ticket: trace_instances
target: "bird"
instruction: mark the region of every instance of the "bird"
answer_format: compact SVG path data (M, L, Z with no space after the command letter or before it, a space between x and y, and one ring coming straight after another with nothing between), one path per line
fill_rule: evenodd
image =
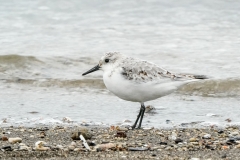
M107 89L115 95L120 98L127 101L137 102L140 103L141 107L134 124L131 126L134 130L138 123L138 129L142 128L141 127L143 118L145 110L145 102L157 99L172 93L181 87L191 82L201 80L208 79L205 75L183 74L179 74L171 72L151 62L135 58L116 52L112 52L104 54L101 58L99 62L96 66L81 75L84 76L95 71L102 70L103 72L103 81Z

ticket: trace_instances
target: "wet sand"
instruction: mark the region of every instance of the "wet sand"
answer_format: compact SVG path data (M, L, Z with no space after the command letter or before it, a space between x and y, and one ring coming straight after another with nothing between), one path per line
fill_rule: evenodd
M234 126L225 128L210 127L201 129L195 128L158 129L152 128L147 128L132 130L127 128L114 126L110 127L87 127L79 126L69 127L59 126L51 127L46 127L33 128L17 127L12 127L0 128L1 137L0 146L1 149L0 154L1 159L195 159L238 159L240 156L240 140L239 127ZM84 146L82 140L76 140L81 133L86 138L91 150L87 150ZM11 138L15 138L19 136L18 142L14 143ZM40 146L40 142L45 145ZM34 144L39 141L37 146Z

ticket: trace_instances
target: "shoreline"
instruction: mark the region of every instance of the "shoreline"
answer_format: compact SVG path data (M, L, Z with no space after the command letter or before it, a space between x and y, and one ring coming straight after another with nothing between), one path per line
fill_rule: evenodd
M80 159L78 158L85 159L194 159L220 159L224 158L231 159L237 159L240 155L240 137L239 126L231 126L224 128L213 127L199 128L180 128L164 129L150 128L131 130L125 127L113 126L109 127L81 126L76 126L72 127L66 126L52 126L42 127L1 127L0 130L1 135L0 144L0 155L1 159L30 159ZM91 149L91 151L85 148L82 140L79 140L79 135L83 135Z

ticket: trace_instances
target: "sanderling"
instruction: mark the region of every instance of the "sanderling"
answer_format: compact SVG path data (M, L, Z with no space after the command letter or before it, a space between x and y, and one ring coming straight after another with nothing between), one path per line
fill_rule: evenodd
M98 65L97 65L88 71L82 74L83 76L95 71L99 70L103 70L103 80L108 90L120 98L129 101L136 102L140 102L141 106L139 113L135 122L132 127L134 129L139 121L138 129L139 127L140 129L145 110L144 102L150 101L167 95L173 92L182 86L188 83L201 79L206 79L206 77L201 75L181 74L176 74L166 70L150 62L141 60L126 56L122 54L118 53L108 53L101 57Z

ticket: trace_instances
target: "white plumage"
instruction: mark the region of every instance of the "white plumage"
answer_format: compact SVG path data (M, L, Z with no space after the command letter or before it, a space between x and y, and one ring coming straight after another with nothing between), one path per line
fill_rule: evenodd
M135 58L129 57L119 53L108 53L100 58L99 64L92 69L83 74L84 75L100 69L103 71L103 80L108 90L120 98L128 101L139 102L141 103L141 109L137 119L133 127L134 129L135 127L140 115L142 117L145 110L144 102L156 99L167 95L175 91L182 86L190 82L196 81L200 79L206 79L206 77L197 75L185 74L180 74L172 73L150 62L141 60ZM139 127L141 127L141 119L140 121Z

